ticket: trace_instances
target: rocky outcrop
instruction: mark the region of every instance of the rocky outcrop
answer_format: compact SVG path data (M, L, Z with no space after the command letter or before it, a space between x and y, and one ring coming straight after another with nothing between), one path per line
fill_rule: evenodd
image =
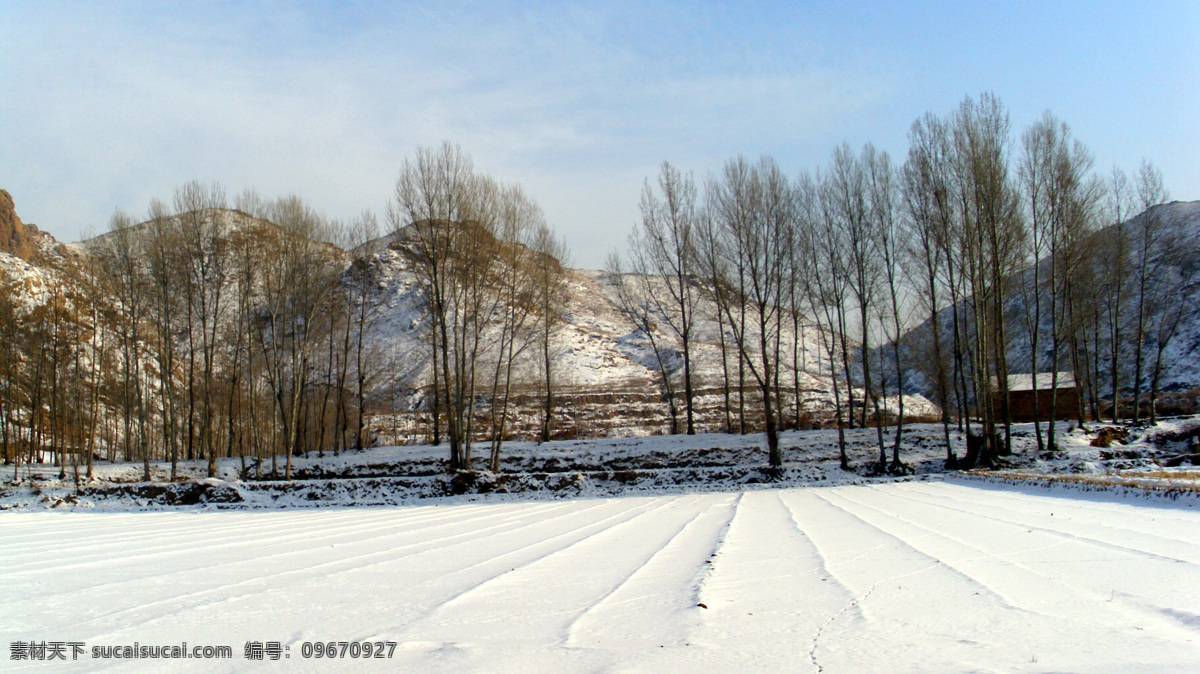
M36 250L34 228L23 223L16 213L12 196L6 190L0 189L0 252L5 252L26 260L32 260Z

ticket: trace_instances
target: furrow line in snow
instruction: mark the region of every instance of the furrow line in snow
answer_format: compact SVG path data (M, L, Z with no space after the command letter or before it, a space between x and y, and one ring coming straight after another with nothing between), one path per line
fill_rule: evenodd
M903 573L893 574L871 581L866 590L857 595L820 625L813 635L809 651L809 660L820 671L824 670L817 657L821 641L828 629L840 620L847 613L853 610L868 618L862 608L864 603L884 584L912 577L940 568L945 568L963 580L981 588L990 597L1009 607L1013 606L1007 599L985 584L956 569L947 566L942 560L915 547L908 541L882 529L858 514L831 500L826 494L832 494L836 490L813 490L813 496L823 502L830 508L856 521L890 540L892 544L875 546L872 550L879 551L890 549L895 553L914 555L927 562ZM864 559L865 555L860 555L839 564L845 566ZM832 575L838 576L832 568L828 566ZM846 582L838 581L848 588Z
M831 578L848 594L853 596L853 590L829 567L827 556L823 553L815 540L800 522L796 509L793 505L786 500L780 495L780 501L788 511L792 523L796 530L810 542L815 552L820 569L824 578ZM820 640L825 630L848 611L858 606L859 602L873 591L873 586L865 595L853 599L818 626L811 638L807 654L810 662L818 672L823 672L824 668L820 663L817 657L817 652ZM881 544L868 549L858 556L844 563L851 563L860 560L884 547L886 543ZM826 506L833 507L827 501Z
M796 508L780 494L779 499L781 504L787 509L790 520L798 534L804 538L812 548L816 558L816 562L823 578L830 578L849 596L854 596L854 591L829 565L829 557L822 548L817 537L812 536L813 526L811 522L807 527L803 524ZM842 563L846 564L854 562L876 552L888 544L882 543L865 549L862 553L851 559ZM794 493L789 495L794 499L811 496L806 494ZM832 509L836 509L827 502L821 501L824 506ZM816 500L814 495L811 500Z
M727 500L708 505L680 527L661 545L654 549L645 557L614 587L572 620L567 627L564 645L569 648L581 647L579 636L581 626L589 620L605 623L599 615L605 611L614 612L613 605L623 602L630 603L638 600L657 599L659 605L652 607L667 615L646 616L649 607L639 606L639 623L644 623L644 627L661 628L667 617L680 610L696 607L696 583L703 570L705 556L712 554L721 531L727 527L733 516L735 506ZM676 597L681 589L689 590L687 598L679 601ZM665 578L670 578L674 583L663 587ZM625 598L620 595L634 593L633 597ZM648 581L646 576L653 576L656 582ZM698 545L688 549L695 539Z
M963 564L974 564L980 571L993 567L993 573L1000 573L1007 569L1015 569L1036 580L1041 587L1040 600L1064 588L1093 610L1099 609L1117 612L1126 617L1134 617L1159 623L1168 629L1178 627L1178 620L1165 619L1176 607L1151 604L1128 592L1116 593L1115 586L1107 599L1093 581L1081 583L1065 573L1070 567L1060 571L1060 575L1052 576L1013 558L1043 552L1072 543L1091 544L1086 539L1062 538L1052 544L1003 552L994 552L943 532L933 530L926 526L841 494L840 498L910 527L951 542L956 546L977 552L977 556L971 557L953 556L951 550L932 550L928 553L939 558L949 567L958 569L983 585L978 575L961 568ZM1022 606L1022 609L1052 619L1058 619L1052 612L1056 606L1050 605L1044 611ZM1028 592L1036 583L1012 579L1008 585ZM1010 529L1016 525L992 518ZM1006 563L997 568L990 563L1002 560ZM940 505L922 503L935 508L948 508ZM1056 532L1038 531L1044 534L1054 536ZM1171 564L1169 560L1158 559L1159 563ZM903 496L894 496L902 500L914 500ZM1061 598L1056 598L1053 604L1062 604Z
M983 510L969 508L959 505L953 505L920 500L924 503L974 516L985 518L1011 526L1037 530L1072 540L1089 543L1106 549L1124 551L1138 556L1180 563L1193 564L1200 563L1200 559L1186 559L1169 554L1153 552L1141 548L1112 542L1080 534L1076 534L1062 528L1030 523L1025 520L1017 520L999 516ZM1179 541L1164 537L1158 538L1186 545L1195 545L1185 541ZM1001 508L1012 511L1011 505L997 504ZM1015 511L1015 515L1021 515L1020 511Z
M904 491L924 495L942 501L957 501L955 495L970 495L971 500L985 506L999 507L1025 515L1043 515L1051 501L1068 501L1077 521L1081 512L1093 515L1088 521L1100 524L1111 529L1153 537L1172 542L1193 544L1200 540L1200 518L1172 517L1173 508L1157 503L1124 502L1108 504L1104 507L1090 507L1085 493L1068 496L1014 486L989 483L977 480L967 482L959 480L942 482L946 489L939 491L931 490L928 485L916 482L906 483ZM1163 522L1171 524L1156 531L1150 530L1149 522ZM1176 535L1167 535L1165 529Z
M78 621L76 625L107 621L121 616L138 613L154 607L180 603L214 595L224 595L213 601L195 602L179 608L193 609L234 599L245 601L249 595L235 593L237 589L260 585L266 590L279 590L278 585L270 582L294 577L302 581L314 573L323 571L326 578L348 571L355 572L381 564L391 564L401 559L419 554L432 548L443 549L448 545L477 544L483 539L479 536L480 531L469 527L452 536L429 539L420 539L414 543L380 549L368 544L391 537L414 535L433 527L424 527L416 531L393 532L362 538L353 538L343 544L349 546L366 546L371 552L340 557L324 562L306 564L306 558L325 546L308 546L236 562L224 561L111 583L103 583L87 588L90 593L101 587L125 585L144 585L147 580L180 575L191 576L215 568L227 569L233 564L248 564L258 567L268 560L277 565L279 558L290 558L298 561L294 567L264 575L260 574L193 592L187 592L140 603L121 610L113 611ZM500 524L486 528L490 533L483 537L500 536L516 530L543 526L544 522L530 521L516 527L501 529ZM197 559L210 559L212 548L206 547L195 551ZM463 524L469 524L481 518L470 518ZM318 539L325 542L331 535L327 535ZM570 512L576 515L587 510ZM455 543L446 543L453 538Z
M23 569L11 572L10 579L18 579L24 575L36 576L47 571L53 573L103 564L134 576L81 587L63 586L57 594L71 594L82 591L93 592L102 588L131 584L141 584L155 579L204 571L216 567L227 567L231 564L252 563L257 566L266 559L295 557L315 548L322 547L331 540L356 545L366 544L376 539L392 537L415 538L425 545L440 545L441 538L423 538L425 530L441 529L448 520L459 537L474 536L480 531L474 526L479 522L501 518L502 523L483 530L500 527L515 516L497 512L455 519L449 515L431 521L426 517L419 517L420 527L363 537L362 533L380 528L379 517L387 517L383 511L377 511L365 518L361 514L357 519L361 524L350 528L340 524L341 518L332 523L323 520L314 528L312 517L273 518L262 530L283 529L291 533L260 536L254 540L256 551L275 549L282 551L258 556L252 560L232 560L224 556L225 551L244 549L245 541L213 541L221 529L206 529L209 538L199 547L194 539L170 548L150 548L139 554L114 557L110 555L101 559L77 564L59 564L37 569ZM147 574L134 571L147 567L161 567L175 557L186 562L186 567ZM298 549L291 546L298 540L306 544ZM213 559L219 560L205 565L196 562ZM411 520L402 516L405 525ZM409 515L405 511L392 511Z
M808 651L809 660L819 673L824 671L824 666L819 663L817 653L821 639L827 629L836 622L846 613L853 609L861 611L861 605L884 583L888 583L922 573L940 566L940 562L934 562L927 566L910 572L882 579L874 583L862 594L854 598L848 604L831 616L818 627L811 640L811 645Z
M727 529L712 557L712 562L698 589L697 599L709 607L698 615L702 620L690 640L693 645L700 644L727 665L767 671L789 668L792 656L761 647L762 640L778 643L796 643L808 638L816 631L824 608L843 605L852 592L835 578L833 583L825 582L830 576L817 545L797 523L794 511L777 491L757 491L742 494Z
M679 508L684 503L698 500L697 495L671 497L651 507L638 509L629 517L592 531L562 547L542 555L508 571L498 574L459 593L441 605L440 609L450 608L457 604L466 602L475 594L488 590L497 585L508 583L511 575L519 571L526 572L536 566L560 562L560 557L577 555L578 548L589 545L598 545L600 537L618 539L625 528L641 528L636 526L644 518ZM560 563L578 568L579 565L568 560Z
M86 516L99 518L97 522L104 525L104 533L94 537L90 536L60 547L59 554L46 551L32 551L25 555L41 561L49 554L52 560L39 566L15 564L16 568L10 566L7 575L18 576L23 573L63 572L74 570L94 564L107 562L125 567L147 558L161 559L172 555L194 557L197 542L182 535L195 530L194 524L188 528L178 527L180 533L173 534L170 529L159 529L158 517L169 519L199 517L219 522L234 513L144 513L143 518L154 518L155 527L132 536L121 530L120 523L107 520L105 514L97 513ZM348 513L331 522L322 519L320 529L313 529L311 519L296 513L289 513L284 517L272 512L273 517L250 521L258 523L245 526L209 526L205 528L208 538L207 549L237 549L248 543L286 546L297 540L313 541L319 538L353 537L357 532L373 530L376 526L371 518L364 524L362 514ZM444 522L462 523L464 519L444 510L431 516L421 515L415 520L430 528L439 526ZM110 546L89 556L78 554L79 549L94 549L90 542L98 538L112 540ZM117 560L105 550L112 548L128 548L132 546L144 552L123 555ZM252 532L231 540L222 535L229 530ZM138 544L169 541L173 538L180 542L161 545L140 545ZM478 519L493 518L501 513L482 513ZM11 541L5 541L3 545L7 548ZM343 522L357 523L349 526Z
M1028 574L1040 577L1045 576L1009 558L1020 555L1048 550L1063 545L1061 541L1038 547L1013 550L1006 553L995 553L934 528L847 496L844 492L838 492L838 498L857 507L871 511L886 522L890 519L923 533L919 535L905 536L892 527L869 520L861 514L843 506L844 510L853 514L885 534L903 541L906 545L931 558L936 559L957 575L984 588L1007 608L1049 617L1049 614L1031 607L1021 605L992 583L986 581L962 566L966 563L1002 560ZM922 545L916 541L928 541L935 537L949 541L957 550L938 550L932 545Z
M418 610L417 614L402 624L394 624L365 635L363 639L392 638L398 632L428 619L439 611L504 576L536 563L548 556L560 553L615 526L623 525L647 512L664 508L670 503L659 499L648 499L631 508L619 500L600 501L603 505L619 507L617 512L583 526L574 528L549 537L526 542L514 549L498 555L490 555L484 559L442 574L436 579L443 582L451 581L457 576L467 575L480 570L485 574L484 578L470 579L466 587L453 589L449 595L437 598L436 603Z

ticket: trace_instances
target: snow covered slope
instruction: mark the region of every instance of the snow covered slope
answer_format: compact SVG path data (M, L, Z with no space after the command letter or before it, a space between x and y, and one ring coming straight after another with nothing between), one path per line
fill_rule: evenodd
M1150 266L1154 271L1147 286L1151 292L1169 281L1192 289L1192 296L1154 308L1147 317L1148 333L1154 333L1164 310L1183 309L1178 329L1164 351L1162 389L1167 392L1200 389L1200 304L1194 295L1200 287L1200 201L1160 204L1126 222L1125 229L1129 236L1128 249L1134 251L1140 246L1142 226L1150 217L1155 219L1163 243L1150 258ZM1032 287L1032 270L1031 266L1013 277L1006 308L1009 362L1013 372L1030 372L1031 342L1025 316L1025 300L1018 288L1021 282ZM1137 314L1136 270L1130 268L1125 277L1123 299L1118 308L1124 327L1119 365L1123 394L1131 394L1133 386L1133 323ZM930 322L926 320L904 336L910 359L921 360L912 354L931 352ZM1039 371L1046 372L1051 369L1052 349L1048 334L1051 328L1047 300L1043 298L1042 337L1039 343ZM1153 334L1147 334L1142 377L1142 392L1149 393L1152 362L1156 348ZM905 380L910 390L933 394L932 388L925 374L914 368L906 371ZM951 308L942 309L938 322L946 345L952 340ZM1099 359L1102 396L1108 393L1110 362L1105 356ZM1101 246L1110 246L1105 237L1113 232L1109 228L1092 235L1092 241ZM1097 296L1085 309L1108 312L1104 297ZM1110 343L1107 334L1100 334L1100 354L1107 354ZM1069 357L1063 354L1057 369L1070 369ZM1048 275L1048 261L1043 261L1042 283ZM1092 273L1098 278L1104 276L1098 266ZM1101 247L1100 255L1111 255Z
M667 431L669 410L663 399L665 390L651 341L621 314L616 279L604 271L567 270L564 316L553 338L553 371L562 417L558 427L577 428L580 435L647 434ZM410 246L404 239L389 235L356 249L355 254L365 254L381 288L384 305L368 337L382 364L376 379L376 397L380 401L398 393L404 398L404 409L419 409L425 402L430 383L432 362L428 344L428 317ZM783 335L782 387L791 393L797 370L802 412L817 420L832 417L833 401L829 364L821 352L817 325L804 319L798 334L788 326ZM715 304L706 296L699 302L693 334L693 381L698 394L699 427L711 431L723 429L721 334ZM666 317L659 313L657 339L678 397L682 398L683 359L681 341L668 329ZM543 376L538 352L530 348L517 363L515 390L534 394ZM934 407L918 395L906 399L907 410L914 415L933 415ZM731 375L736 380L737 356L730 333L726 335L726 348ZM411 415L404 429L408 438L419 437L424 430ZM518 412L518 429L523 415L531 422L537 402L530 398L524 412ZM785 416L795 417L794 394L785 406ZM753 396L753 379L746 373L747 396ZM482 362L489 362L495 355L485 348Z

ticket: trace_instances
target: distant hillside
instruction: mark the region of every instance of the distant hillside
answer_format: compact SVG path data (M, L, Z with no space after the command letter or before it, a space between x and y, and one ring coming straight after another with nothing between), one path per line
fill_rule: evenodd
M636 330L620 309L617 278L603 271L567 269L561 319L550 341L555 400L554 436L559 437L627 436L667 433L670 427L669 408L657 357L646 334ZM429 431L433 363L429 340L430 317L418 271L421 254L409 230L401 230L347 252L326 243L316 249L341 271L342 286L349 290L354 269L365 270L379 305L367 327L364 340L364 374L370 430L377 442L425 440ZM96 348L104 349L114 364L99 368L94 376L104 378L99 427L112 429L122 401L117 326L120 304L108 291L88 291L87 256L112 235L106 233L89 242L67 246L21 222L4 192L1 217L12 249L22 253L0 252L0 280L16 301L21 323L31 330L55 301L76 325L80 367L89 368ZM746 372L744 393L737 391L737 356L731 334L725 334L724 364L715 305L701 287L693 340L693 367L698 431L725 430L724 367L732 379L730 424L737 429L741 407L749 430L761 429L761 411L752 377ZM784 330L780 376L783 427L828 423L834 412L830 366L821 354L818 327L805 318L798 334ZM509 429L514 437L532 437L539 426L544 368L537 348L529 348L516 359ZM280 241L279 225L230 209L207 209L201 218L217 227L218 237L227 243L270 233L262 241ZM176 395L181 395L189 368L199 368L183 355L199 348L201 335L186 328L187 306L173 308ZM658 312L656 341L674 387L682 425L682 346L666 328L666 316ZM159 377L160 342L148 317L140 338L142 371ZM488 328L481 342L480 368L496 367L497 329ZM226 277L224 322L235 320L231 302L239 294L235 274ZM151 415L163 415L162 382L147 389ZM912 397L905 404L911 415L930 416L936 411L924 398ZM256 337L242 347L240 359L252 358L261 372L263 353ZM36 389L31 389L11 418L15 425L25 424ZM14 357L31 369L39 356L28 345ZM479 389L479 409L487 409L489 389ZM334 353L325 339L314 359ZM258 321L266 320L263 306L250 311ZM148 235L149 223L141 223L133 231ZM315 392L323 390L318 379L310 380ZM304 404L325 404L313 397ZM269 405L259 411L271 418ZM62 367L75 366L60 358Z
M636 330L621 313L614 277L603 271L568 269L564 319L554 337L553 371L560 403L558 425L568 435L622 435L666 432L670 423L655 355L647 336ZM380 403L389 397L401 397L407 410L427 409L432 360L427 342L428 316L414 263L417 255L412 239L403 231L366 244L352 252L365 258L381 287L385 306L371 329L372 348L381 360L374 390ZM831 419L834 408L828 363L820 353L817 326L806 320L796 343L790 329L785 336L782 388L793 391L793 352L798 358L801 415L816 423ZM694 339L693 372L701 430L714 431L724 428L721 344L715 304L702 299ZM543 375L538 356L531 350L518 360L515 391L526 393L526 411L518 414L517 430L535 427L536 388ZM656 335L671 377L682 388L682 345L665 329ZM758 424L752 381L747 373L746 409L753 426ZM913 398L906 404L912 414L933 414L929 401ZM402 432L423 433L421 415L410 415ZM784 416L789 425L795 421L795 396L786 394ZM727 363L736 379L736 353L727 334ZM665 316L658 323L665 326Z
M1180 311L1179 326L1164 350L1161 387L1164 392L1179 392L1200 389L1200 300L1195 292L1200 286L1200 201L1160 204L1124 223L1130 251L1141 245L1140 231L1148 218L1156 218L1163 244L1149 258L1153 272L1148 285L1151 290L1160 289L1166 284L1192 289L1190 295L1152 308L1147 316L1147 326L1157 326L1166 312ZM1033 368L1030 331L1025 318L1027 302L1018 289L1022 283L1032 287L1033 268L1029 267L1011 278L1006 308L1006 328L1009 338L1007 354L1012 373L1028 373ZM1130 268L1124 276L1126 290L1117 312L1123 324L1118 363L1122 396L1132 395L1134 365L1133 322L1136 318L1138 298L1133 288L1135 270ZM927 320L905 335L903 348L909 363L921 362L931 351L931 323ZM1090 334L1091 343L1099 340L1095 353L1104 354L1090 363L1100 375L1100 398L1110 398L1111 340L1102 330L1099 335ZM1113 225L1092 234L1088 243L1096 248L1096 260L1086 273L1099 280L1103 275L1103 261L1112 257ZM906 390L933 395L929 367L913 367L905 371ZM1043 314L1037 366L1041 372L1049 371L1053 362L1052 348L1047 335L1051 327L1048 316ZM1088 297L1085 310L1107 316L1110 308L1102 291ZM938 323L945 345L952 339L952 308L941 310ZM1143 364L1141 388L1144 395L1151 386L1151 363ZM1153 335L1146 335L1145 358L1152 359L1156 348ZM1059 359L1059 369L1072 370L1069 359L1064 353ZM1043 260L1041 276L1045 279L1050 261ZM959 311L969 316L969 305L959 304ZM1043 308L1048 301L1044 290L1042 296Z

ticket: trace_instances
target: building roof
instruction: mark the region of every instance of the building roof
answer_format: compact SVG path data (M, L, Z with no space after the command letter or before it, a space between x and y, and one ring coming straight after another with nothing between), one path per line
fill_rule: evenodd
M1028 373L1010 375L1007 379L1009 392L1034 390L1033 374ZM1059 389L1070 389L1076 387L1073 371L1059 371L1057 384ZM1037 390L1050 390L1052 385L1053 373L1044 373L1038 372L1036 386Z

